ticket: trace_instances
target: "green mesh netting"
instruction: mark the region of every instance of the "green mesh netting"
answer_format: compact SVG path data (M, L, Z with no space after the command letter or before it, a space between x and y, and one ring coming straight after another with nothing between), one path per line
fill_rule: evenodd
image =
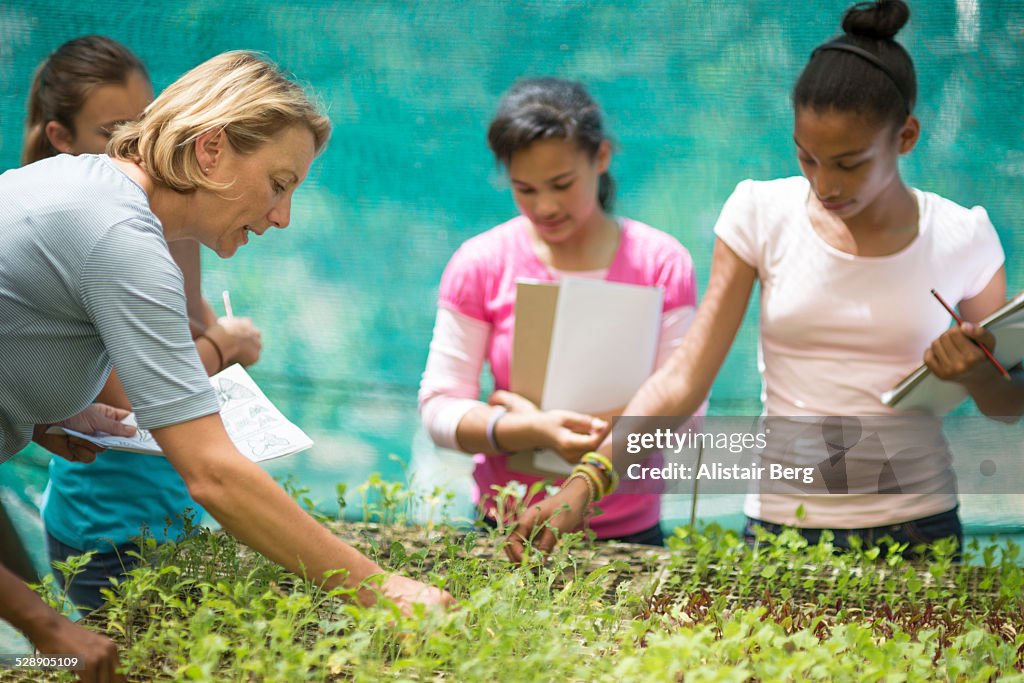
M295 198L292 227L257 240L228 262L204 253L204 289L217 307L221 289L231 289L236 315L252 315L264 332L264 356L251 373L276 403L318 442L312 452L271 464L274 475L292 473L326 504L337 481L362 482L371 471L401 475L389 453L408 460L417 423L415 396L431 330L438 279L448 258L461 241L513 215L513 203L484 143L484 130L499 96L519 75L556 75L584 80L603 107L618 149L612 167L619 184L618 210L674 234L693 252L702 286L709 271L713 223L723 201L739 180L798 174L791 138L790 86L814 46L835 33L848 0L776 1L526 2L305 2L283 4L250 0L132 3L97 0L88 3L31 0L0 4L0 167L18 165L25 100L33 67L61 42L84 33L104 33L126 44L147 63L157 91L193 65L226 49L261 49L311 86L326 105L335 125L332 142ZM984 204L1003 239L1012 291L1023 282L1019 252L1024 208L1024 8L1019 0L931 0L913 3L914 17L900 37L918 64L923 139L903 167L910 182L968 205ZM712 413L757 414L756 318L752 310L714 389ZM4 495L34 505L46 479L38 452L0 469ZM707 506L706 515L737 515L736 497ZM980 524L998 521L988 505L969 511ZM688 504L668 514L686 518ZM427 481L446 472L422 472Z

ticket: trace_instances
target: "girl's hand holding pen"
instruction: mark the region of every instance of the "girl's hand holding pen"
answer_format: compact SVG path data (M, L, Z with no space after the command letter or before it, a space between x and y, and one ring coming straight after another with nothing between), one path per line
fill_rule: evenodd
M971 324L963 320L957 313L942 297L935 289L931 289L931 293L935 298L950 315L966 335L969 340L976 345L984 356L1006 381L1010 381L1011 377L1007 371L999 362L991 352L995 346L995 338L978 325L963 326ZM948 345L938 349L951 353L957 350ZM973 381L973 377L966 380L961 379L953 380L967 385ZM986 335L990 342L982 343L979 333ZM952 361L952 355L946 359ZM953 367L954 372L959 368ZM946 336L945 333L940 339Z
M218 319L217 323L207 328L204 335L215 343L223 357L223 366L227 367L235 362L247 367L257 362L260 356L262 347L260 330L255 326L250 318L244 317L223 317Z
M221 370L237 362L247 368L255 364L263 347L259 332L250 317L234 317L234 312L231 308L231 294L225 289L221 295L224 304L224 316L217 318L217 324L209 327L203 336L211 340L217 348L222 360Z
M934 341L924 354L924 362L934 375L940 379L957 382L968 386L1001 378L1000 372L995 368L979 345L983 345L990 350L995 349L995 337L979 325L969 322L962 322L953 326Z

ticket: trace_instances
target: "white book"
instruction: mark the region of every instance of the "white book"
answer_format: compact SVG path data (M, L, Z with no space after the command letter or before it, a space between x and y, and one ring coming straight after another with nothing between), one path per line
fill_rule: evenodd
M591 414L605 413L625 406L654 370L662 316L663 292L661 288L611 282L586 278L565 277L559 282L540 403L542 410L561 409ZM532 466L537 470L554 473L570 473L572 467L553 451L542 450L533 453Z
M252 461L257 462L294 454L312 447L313 442L301 429L287 419L263 393L241 365L235 364L209 378L216 391L220 405L220 414L228 434L240 452ZM141 429L131 438L99 434L90 435L58 427L51 427L47 433L72 435L112 450L120 450L160 456L164 455L149 430ZM133 412L122 422L136 426L135 416Z
M962 384L941 380L934 376L928 368L923 364L889 390L883 393L881 399L884 404L904 410L914 410L936 415L945 415L969 396ZM982 321L980 325L996 336L996 344L992 353L1004 368L1008 369L1020 363L1024 355L1024 291Z
M586 413L601 413L624 406L652 372L656 356L662 309L662 290L658 288L566 276L560 284L540 409L566 409Z

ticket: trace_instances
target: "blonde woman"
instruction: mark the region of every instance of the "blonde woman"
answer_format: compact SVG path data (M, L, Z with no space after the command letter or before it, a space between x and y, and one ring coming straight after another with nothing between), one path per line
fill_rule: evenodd
M92 560L67 588L70 599L80 608L97 609L104 601L100 589L109 586L109 577L122 575L138 562L126 552L136 547L133 541L145 527L158 541L179 539L184 533L184 511L197 507L174 468L165 459L152 459L139 468L134 454L111 452L92 464L72 463L60 458L51 459L42 510L49 560L53 562L94 550ZM143 62L125 46L104 35L83 35L63 43L41 63L34 74L29 96L22 161L25 165L60 154L102 154L118 125L138 119L153 99L153 89ZM260 333L249 318L218 318L202 295L199 242L180 240L168 243L169 252L182 271L191 332L204 367L211 376L235 362L248 366L258 361L261 348ZM96 400L122 408L132 408L114 371Z
M195 500L236 537L286 568L317 580L333 570L347 570L324 579L328 586L351 586L365 605L376 599L364 580L383 573L380 567L317 524L261 469L239 453L223 428L217 401L190 336L181 274L167 253L167 241L193 238L227 259L251 239L289 224L292 195L329 138L329 121L276 67L250 52L231 52L215 57L182 76L155 100L141 119L118 128L105 155L59 156L0 175L0 196L6 208L0 220L0 239L5 244L0 271L0 462L15 454L32 439L68 460L92 461L96 454L75 439L45 435L47 426L73 417L103 429L118 413L91 403L114 366L142 427L150 429ZM388 575L381 582L382 593L408 611L413 603L446 604L452 599L446 592L397 575ZM0 592L0 614L14 619L28 635L49 632L25 623L25 612L42 614L32 601L19 600L19 592ZM44 651L57 652L43 634L35 643ZM62 653L76 652L64 641Z

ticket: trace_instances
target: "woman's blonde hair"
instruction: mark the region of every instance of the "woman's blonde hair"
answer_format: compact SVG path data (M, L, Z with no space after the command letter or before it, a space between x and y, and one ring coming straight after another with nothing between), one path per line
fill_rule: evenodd
M242 154L251 153L283 129L297 125L306 126L313 134L316 154L321 152L330 137L330 122L299 86L288 79L277 66L257 53L246 51L224 52L193 68L164 90L147 108L140 120L127 123L118 128L106 149L111 156L141 164L155 180L179 192L190 192L199 188L216 191L224 189L222 185L210 181L200 167L194 151L194 141L205 133L221 129L234 149Z

